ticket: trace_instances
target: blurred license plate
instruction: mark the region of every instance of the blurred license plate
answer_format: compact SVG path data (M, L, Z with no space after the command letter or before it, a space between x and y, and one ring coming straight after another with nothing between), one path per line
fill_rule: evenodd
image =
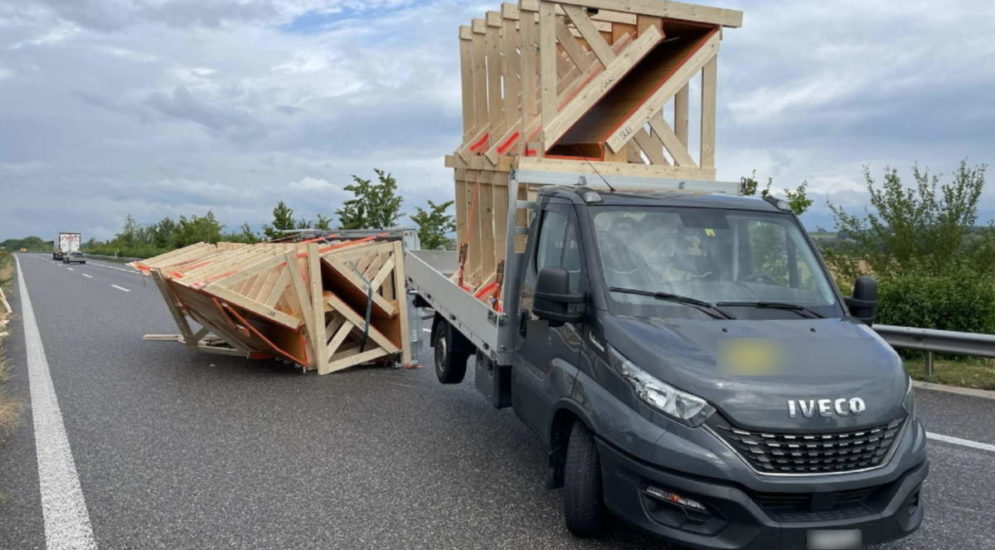
M852 530L809 530L807 533L808 550L847 550L861 547L862 541L862 532L858 529Z

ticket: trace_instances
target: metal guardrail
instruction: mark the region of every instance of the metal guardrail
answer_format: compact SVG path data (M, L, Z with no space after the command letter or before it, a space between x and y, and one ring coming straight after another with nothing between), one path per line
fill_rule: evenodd
M873 328L891 345L896 348L919 350L928 352L926 362L926 375L933 375L933 353L995 358L995 335L949 331L919 328L884 325L874 325Z
M115 256L95 254L92 254L84 252L86 256L91 258L102 259L120 262L130 262L140 260L140 258L136 258Z

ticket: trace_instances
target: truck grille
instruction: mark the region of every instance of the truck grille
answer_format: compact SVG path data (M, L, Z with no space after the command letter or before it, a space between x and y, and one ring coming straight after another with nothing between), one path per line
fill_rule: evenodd
M752 431L734 427L717 413L708 423L726 441L757 471L775 474L835 473L872 468L881 465L887 456L906 418L898 418L887 424L851 431L824 433L785 433Z

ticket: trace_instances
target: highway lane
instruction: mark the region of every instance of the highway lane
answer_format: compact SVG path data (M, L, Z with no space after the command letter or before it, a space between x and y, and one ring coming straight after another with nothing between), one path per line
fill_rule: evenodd
M543 490L545 456L536 438L507 411L495 411L474 393L471 379L456 388L435 383L433 370L355 369L328 377L304 376L282 365L195 354L176 344L141 341L142 334L176 331L152 282L135 274L90 263L69 269L40 254L19 256L34 308L96 541L101 548L243 548L416 547L541 548L658 547L655 541L618 524L604 541L576 541L563 528L558 493ZM927 522L917 535L885 548L995 548L991 527L995 519L989 496L994 489L995 454L932 441L930 451L933 469L924 494ZM0 509L0 548L45 548L30 410L21 428L0 451L0 489L6 494ZM932 432L992 443L995 401L922 391L917 392L919 413ZM7 346L14 373L8 390L28 401L22 331L18 322Z

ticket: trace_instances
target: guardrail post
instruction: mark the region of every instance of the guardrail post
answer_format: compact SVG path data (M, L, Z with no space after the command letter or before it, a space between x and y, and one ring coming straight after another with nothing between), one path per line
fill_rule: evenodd
M925 364L926 376L932 377L934 372L934 353L928 350Z

